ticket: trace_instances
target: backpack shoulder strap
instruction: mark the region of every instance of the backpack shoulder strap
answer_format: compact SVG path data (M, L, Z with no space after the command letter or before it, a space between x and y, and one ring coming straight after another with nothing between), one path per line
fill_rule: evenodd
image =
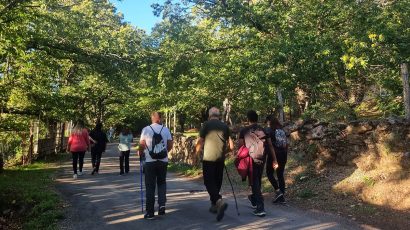
M149 126L153 132L155 135L156 133L154 129L153 129L151 125L149 125Z

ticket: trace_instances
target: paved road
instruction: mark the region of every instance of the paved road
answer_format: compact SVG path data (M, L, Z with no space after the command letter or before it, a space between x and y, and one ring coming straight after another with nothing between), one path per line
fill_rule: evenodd
M86 156L85 165L86 174L76 180L72 179L71 164L67 162L57 179L57 188L68 202L67 217L60 225L60 229L94 229L103 230L120 229L125 230L134 229L248 229L361 229L358 225L353 222L330 215L321 213L301 211L294 207L278 206L266 203L267 216L264 218L254 217L245 197L238 197L239 207L241 215L237 216L233 199L228 191L224 191L229 207L224 218L221 222L217 222L214 215L208 212L209 204L209 199L206 192L200 192L204 190L204 186L197 181L177 176L174 174L168 173L167 215L152 221L144 220L141 211L139 162L134 153L131 159L131 172L126 176L119 176L118 158L115 144L109 144L107 152L103 156L100 174L95 176L90 175L91 167L89 155ZM199 192L190 193L194 190Z

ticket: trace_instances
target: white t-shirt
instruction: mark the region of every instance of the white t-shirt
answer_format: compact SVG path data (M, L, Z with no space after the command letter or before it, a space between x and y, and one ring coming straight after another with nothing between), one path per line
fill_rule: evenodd
M168 128L163 126L156 123L151 125L151 127L147 126L142 131L140 140L145 142L147 146L147 147L144 151L146 159L146 162L153 162L158 160L156 160L151 158L149 154L149 150L147 149L152 149L152 142L153 134L154 136L153 130L157 133L161 132L161 135L164 141L166 146L165 146L167 149L167 141L172 140L172 137L170 132ZM168 162L168 157L161 159L159 161ZM162 132L161 129L162 127L163 127Z

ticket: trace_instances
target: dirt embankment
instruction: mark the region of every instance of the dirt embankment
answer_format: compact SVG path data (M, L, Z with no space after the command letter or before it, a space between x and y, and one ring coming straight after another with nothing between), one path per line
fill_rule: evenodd
M314 121L299 122L285 127L291 139L290 163L288 169L289 195L296 203L307 208L314 208L334 212L351 218L363 223L372 225L386 229L410 229L410 153L410 124L398 119L386 119L388 120L360 121L348 123L331 124Z

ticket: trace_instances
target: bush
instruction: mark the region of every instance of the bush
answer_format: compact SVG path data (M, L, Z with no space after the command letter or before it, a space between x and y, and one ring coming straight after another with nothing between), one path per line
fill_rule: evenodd
M305 119L315 119L323 121L333 122L336 121L340 121L353 120L357 118L357 116L353 108L348 104L344 102L339 101L334 104L325 105L320 103L317 103L311 106L302 114L302 118Z

